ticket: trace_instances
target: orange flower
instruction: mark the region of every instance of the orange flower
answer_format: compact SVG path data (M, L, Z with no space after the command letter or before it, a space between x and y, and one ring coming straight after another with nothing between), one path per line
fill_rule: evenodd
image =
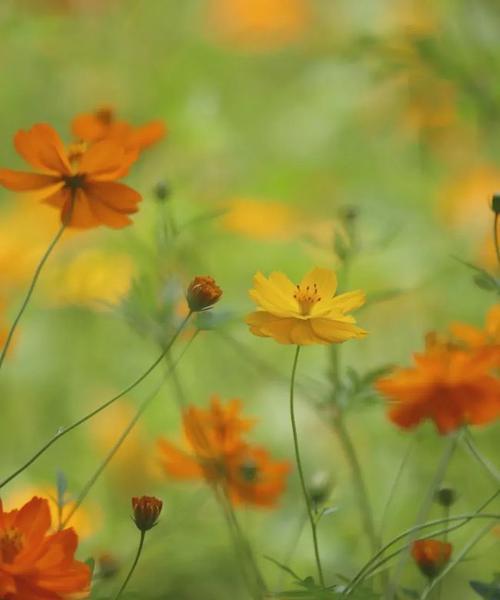
M91 575L89 567L83 562L75 561L74 556L79 541L73 529L67 529L48 535L51 522L49 506L47 501L38 497L34 497L20 509L4 512L2 503L0 499L0 598L7 600L61 600L70 598L83 598L88 596Z
M287 462L273 462L268 452L263 448L251 446L242 439L242 435L251 429L254 422L241 416L241 401L234 399L228 402L226 406L221 405L219 397L213 396L209 410L190 406L184 413L183 418L184 432L192 454L184 451L162 438L158 444L161 455L162 466L167 474L174 478L187 480L204 478L211 485L223 487L236 505L241 503L267 507L274 506L287 485L285 479L290 467Z
M120 228L132 223L128 215L137 212L137 205L142 198L136 191L125 185L114 181L126 175L130 166L137 159L137 153L127 151L115 141L109 140L100 141L84 151L78 159L71 162L68 153L56 131L48 124L36 124L28 131L21 130L14 136L14 144L19 154L39 172L34 173L0 169L0 184L13 191L38 191L43 202L61 209L61 221L70 227L89 228L103 224L115 228Z
M450 560L452 552L452 544L432 539L424 539L422 540L417 540L412 544L411 551L412 556L422 573L429 578L433 578L438 575Z
M124 121L117 120L114 109L106 105L91 113L80 114L72 121L72 131L76 138L91 144L107 139L116 141L127 150L133 150L142 151L166 136L166 127L162 121L153 121L142 126L135 127Z
M392 401L388 416L394 423L405 429L412 429L426 419L433 420L440 434L446 434L466 424L485 424L493 421L500 416L500 381L493 372L500 364L500 352L487 349L469 349L457 344L441 340L434 335L429 335L425 352L414 356L415 367L398 369L391 375L378 381L375 387Z
M196 276L189 285L186 296L189 308L193 312L198 312L210 309L221 297L223 292L212 277L208 276Z

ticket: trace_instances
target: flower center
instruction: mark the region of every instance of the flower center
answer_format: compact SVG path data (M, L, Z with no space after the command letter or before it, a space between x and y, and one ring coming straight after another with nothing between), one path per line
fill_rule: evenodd
M85 174L77 174L73 175L69 175L64 177L64 181L65 187L69 188L70 190L75 191L78 189L83 187L85 182Z
M240 474L245 482L250 483L254 483L258 478L259 474L259 470L257 464L253 460L249 459L242 463L239 468Z
M103 107L94 113L96 118L104 125L110 125L114 120L114 112L111 108Z
M321 298L318 293L317 284L314 283L313 286L309 285L304 288L297 284L296 289L298 290L294 293L294 297L298 304L299 310L302 316L309 315L313 306L321 300Z
M14 529L7 529L0 533L0 557L3 562L8 563L12 563L17 555L21 550L23 546L22 535L20 532Z

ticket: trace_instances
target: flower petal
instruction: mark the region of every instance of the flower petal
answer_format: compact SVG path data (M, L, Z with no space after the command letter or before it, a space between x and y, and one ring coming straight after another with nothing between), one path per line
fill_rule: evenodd
M337 279L335 274L332 270L318 267L316 267L304 276L300 284L301 289L306 289L309 285L311 288L316 285L318 293L322 300L331 299L335 294L337 287Z
M60 176L23 172L7 169L0 169L0 184L12 191L28 191L39 190L51 186L60 182Z
M142 150L150 146L160 140L166 135L167 131L165 124L160 120L154 121L133 129L127 141L127 145Z
M105 205L109 208L119 212L131 214L137 212L137 205L142 199L140 194L125 184L109 181L95 181L90 183L85 187L85 191L91 202L100 203Z
M14 138L14 144L17 151L28 163L35 167L52 173L69 174L72 172L64 145L56 131L49 124L37 124L27 131L22 130L18 131Z
M91 179L104 180L112 180L117 179L126 175L130 166L137 158L137 152L126 152L122 146L111 140L104 140L94 143L83 153L78 167L78 171L89 175Z
M271 337L280 343L285 344L294 344L289 334L298 320L292 317L280 317L265 311L258 311L248 315L245 320L253 334L263 337Z
M312 329L316 335L328 343L341 343L351 339L366 337L366 331L355 325L344 320L336 320L324 318L312 318L310 320Z
M262 273L258 272L253 278L254 287L249 293L250 297L262 308L278 316L291 316L298 315L298 306L296 301L293 296L296 291L295 287L289 279L282 273L271 273L270 277L266 278Z

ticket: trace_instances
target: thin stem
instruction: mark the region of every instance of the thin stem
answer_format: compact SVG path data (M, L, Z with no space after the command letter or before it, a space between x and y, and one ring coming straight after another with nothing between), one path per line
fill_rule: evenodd
M141 417L149 406L152 401L158 394L166 381L170 375L174 375L176 367L196 337L196 333L188 342L176 361L170 360L169 367L163 380L151 394L143 400L136 413L106 456L98 468L84 486L68 514L62 523L60 529L67 527L70 521L83 502L94 485L100 476L107 467Z
M133 562L130 570L122 585L117 593L114 598L114 600L118 600L122 594L131 578L134 572L137 565L143 548L145 537L145 531L140 531L140 539L139 544L135 558Z
M494 242L496 253L497 259L500 265L500 250L499 229L499 213L497 212L495 213L494 226Z
M440 585L443 579L465 556L473 547L476 544L493 528L493 524L489 523L476 534L463 548L460 553L456 556L454 560L449 563L438 576L434 578L420 596L420 600L425 600L429 595L436 585Z
M115 396L69 426L60 428L52 438L47 442L25 463L13 473L0 483L0 489L14 479L30 466L52 446L56 441L95 416L119 399L126 395L144 380L158 365L169 351L190 318L191 314L190 312L185 319L184 319L166 347L155 361L130 385Z
M488 474L497 484L500 483L500 473L493 463L483 456L478 449L475 444L471 436L469 431L467 431L465 437L465 443L471 453L477 461L484 469Z
M442 534L459 528L466 524L475 518L484 518L487 516L479 514L500 495L500 488L477 508L475 512L471 514L452 517L446 520L440 519L417 525L409 529L404 531L383 546L358 572L353 578L346 591L346 595L349 595L362 581L367 576L391 558L412 545L408 543L393 554L377 563L377 561L391 546L413 534L414 535L423 530L444 523L442 522L464 521L448 529L435 532L426 535L427 538L432 538ZM488 518L494 518L494 515L488 515Z
M56 235L49 245L36 268L29 287L23 302L14 320L8 333L7 338L0 356L0 369L1 369L10 346L18 324L28 305L44 266L63 234L66 228L66 224L62 224Z
M299 521L297 529L294 533L292 540L288 549L282 561L282 564L288 567L292 561L294 555L301 537L303 531L308 521L308 516L307 511L304 511ZM280 574L280 578L278 582L277 588L279 589L283 587L285 573L281 569Z
M298 438L295 416L294 397L294 390L296 373L300 349L300 345L298 345L295 353L292 370L290 386L290 413L293 436L295 455L302 491L306 506L311 529L316 563L318 572L319 582L324 588L324 578L321 565L317 536L316 524L308 492L305 481L301 459Z
M426 519L433 501L436 491L440 485L444 477L457 445L458 437L461 433L453 435L444 449L439 463L433 478L415 519L415 525L419 525ZM394 576L388 590L388 600L392 600L395 596L397 587L404 568L409 558L409 553L405 552L401 557L395 569ZM410 547L415 538L414 534L409 540Z

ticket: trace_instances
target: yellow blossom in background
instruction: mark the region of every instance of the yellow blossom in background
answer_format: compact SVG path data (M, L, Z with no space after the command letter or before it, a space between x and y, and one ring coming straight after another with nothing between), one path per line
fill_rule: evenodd
M251 51L267 51L281 48L300 39L308 28L310 21L310 9L308 0L209 0L206 15L206 27L208 35L215 40L236 48Z
M57 303L81 305L97 308L117 304L130 290L135 270L134 264L130 256L123 254L115 254L97 250L86 250L78 254L74 259L64 266L60 266L54 275L52 285L49 286L51 299Z
M34 496L42 497L48 500L51 516L52 527L55 532L58 528L60 523L62 523L74 507L73 493L66 493L64 506L61 514L57 502L58 493L55 487L45 486L33 486L21 487L5 497L5 506L8 508L13 508L26 502ZM68 524L68 527L73 527L80 538L83 539L90 537L98 530L102 521L102 515L100 509L95 505L86 501L84 504L77 509Z
M406 34L422 36L429 35L436 31L438 24L434 3L429 0L392 0L388 5L384 16L386 24L392 29Z
M106 473L109 478L126 493L134 493L134 490L145 488L161 477L161 472L150 446L145 440L141 424L137 423L131 431L107 467ZM108 454L136 414L135 408L128 404L120 402L114 404L107 409L100 418L96 418L90 422L90 434L92 446L95 450L97 456L101 458Z
M293 238L298 233L301 223L301 216L298 210L286 204L274 201L268 201L249 198L237 198L228 203L228 211L222 219L222 225L227 230L252 239L267 240L281 240Z
M262 337L271 337L280 343L300 345L341 343L350 339L363 338L367 332L357 326L354 318L346 313L363 305L365 301L365 294L361 289L336 296L337 280L335 273L329 269L313 268L298 285L294 285L287 276L279 272L272 272L268 279L261 273L257 273L254 278L254 288L250 291L250 295L260 309L247 316L246 321L252 333Z

